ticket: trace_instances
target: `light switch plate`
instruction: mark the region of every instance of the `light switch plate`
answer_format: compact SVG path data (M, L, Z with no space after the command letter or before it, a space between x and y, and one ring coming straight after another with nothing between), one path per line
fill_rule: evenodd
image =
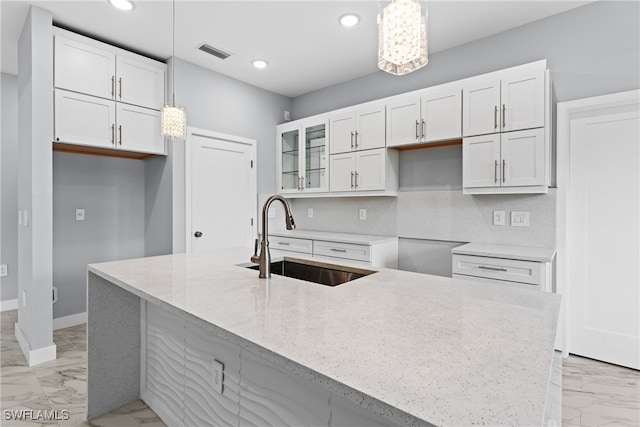
M76 209L76 214L75 219L78 221L84 221L85 219L85 210L83 209Z
M512 211L511 214L511 226L516 227L529 227L530 219L528 211Z
M212 374L213 390L221 394L223 393L224 369L224 365L220 362L214 359L212 362Z
M366 220L366 209L362 208L360 208L359 211L359 219L362 220Z
M276 216L276 212L275 207L271 206L268 211L268 218L275 218Z
M506 218L505 211L493 211L493 225L496 226L504 226L506 223Z
M308 208L307 213L308 218L313 218L313 208Z
M2 264L1 266L0 264L0 277L6 277L8 274L8 268L6 264Z

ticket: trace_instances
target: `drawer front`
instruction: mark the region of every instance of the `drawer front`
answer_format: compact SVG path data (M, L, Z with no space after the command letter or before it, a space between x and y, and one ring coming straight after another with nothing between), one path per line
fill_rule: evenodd
M474 276L469 276L457 274L452 274L452 278L457 279L487 283L497 284L514 287L522 289L526 289L541 290L540 286L535 284L517 282L513 282L501 280L483 278Z
M517 260L486 257L466 255L453 254L453 258L452 273L483 278L501 280L538 285L542 285L543 276L542 272L543 266L540 262Z
M312 250L313 246L312 244L312 240L294 238L277 236L269 236L269 247L272 249L282 250L308 254L312 254Z
M323 241L316 240L314 243L313 253L316 255L347 259L368 262L370 261L370 245L364 245Z

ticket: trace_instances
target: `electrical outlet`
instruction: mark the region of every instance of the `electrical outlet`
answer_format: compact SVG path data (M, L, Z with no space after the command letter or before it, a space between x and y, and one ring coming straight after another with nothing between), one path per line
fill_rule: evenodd
M75 217L76 221L84 221L85 219L85 210L83 209L76 209L76 215Z
M212 373L213 389L221 394L223 393L224 371L224 365L220 362L214 359L212 362Z
M8 275L8 268L6 264L2 264L1 266L0 264L0 277L4 277Z
M511 211L511 226L518 227L529 227L530 222L529 211Z
M506 218L505 211L493 211L493 225L496 226L503 226L507 223L505 222Z
M308 218L313 218L313 208L308 208L307 210L307 214Z
M362 208L360 208L359 211L359 219L362 220L366 220L366 209Z
M276 212L275 207L271 206L268 211L268 218L275 218L276 216Z

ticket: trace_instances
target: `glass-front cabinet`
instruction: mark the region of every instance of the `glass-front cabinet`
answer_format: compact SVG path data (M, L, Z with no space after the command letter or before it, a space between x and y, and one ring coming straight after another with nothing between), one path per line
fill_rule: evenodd
M284 194L299 193L325 192L329 191L328 150L328 119L327 115L322 115L277 126L278 154L278 176L280 192Z

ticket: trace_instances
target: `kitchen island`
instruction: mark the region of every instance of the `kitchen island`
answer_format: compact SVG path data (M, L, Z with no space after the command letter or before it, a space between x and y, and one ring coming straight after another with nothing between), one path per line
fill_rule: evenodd
M541 425L549 423L551 402L553 373L558 374L558 359L554 347L560 301L560 295L498 285L465 281L388 269L374 269L377 273L334 287L274 275L271 279L259 279L257 271L245 268L252 250L239 248L204 254L179 254L89 265L88 283L88 420L149 393L158 378L166 377L158 393L168 400L149 405L170 425L204 422L229 424L396 425ZM216 374L214 359L224 364L224 385L221 394L210 390ZM219 407L219 421L206 412ZM278 251L272 251L273 262L278 259Z

